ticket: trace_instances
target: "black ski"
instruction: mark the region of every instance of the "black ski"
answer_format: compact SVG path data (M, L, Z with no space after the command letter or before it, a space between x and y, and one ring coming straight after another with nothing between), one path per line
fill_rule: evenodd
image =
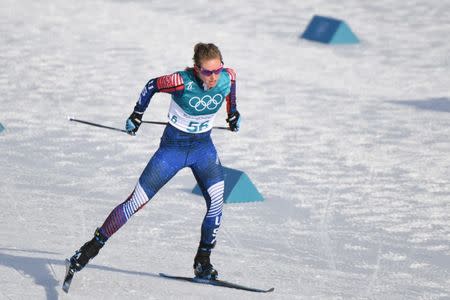
M222 280L211 280L194 277L175 276L169 275L163 273L159 273L160 276L166 278L177 280L185 281L195 283L206 284L215 286L219 286L228 288L232 288L242 290L254 292L264 293L273 292L275 288L265 289L261 289L250 287L245 286L238 284Z
M70 267L71 264L69 259L66 259L65 262L66 268L66 272L62 288L64 292L68 293L72 279L74 275L75 272L76 271L71 268Z

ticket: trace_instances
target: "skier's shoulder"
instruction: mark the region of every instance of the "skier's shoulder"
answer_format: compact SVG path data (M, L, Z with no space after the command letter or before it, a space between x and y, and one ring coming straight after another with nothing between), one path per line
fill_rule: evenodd
M195 79L195 72L193 67L186 67L184 70L176 72L184 78L193 79Z
M176 89L182 88L184 84L184 81L182 76L179 71L171 74L161 76L156 79L157 86L159 91L163 91L169 89L171 90L175 88Z
M224 68L223 71L224 72L229 75L231 81L235 81L236 79L236 73L234 69L232 68Z

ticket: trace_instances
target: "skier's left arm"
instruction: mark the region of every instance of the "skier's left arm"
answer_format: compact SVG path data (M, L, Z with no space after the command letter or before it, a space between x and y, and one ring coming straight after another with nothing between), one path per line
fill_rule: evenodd
M230 68L226 68L227 73L230 77L231 86L230 87L230 93L227 95L226 100L226 105L228 117L226 120L228 122L230 130L233 131L239 131L241 118L239 113L237 109L236 100L236 74L234 70Z

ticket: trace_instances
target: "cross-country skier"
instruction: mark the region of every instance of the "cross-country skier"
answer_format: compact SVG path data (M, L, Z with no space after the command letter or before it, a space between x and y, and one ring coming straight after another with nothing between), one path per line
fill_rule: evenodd
M193 67L172 74L151 79L143 89L132 113L126 121L126 131L134 135L140 127L143 114L148 106L153 95L158 92L170 93L172 98L168 115L168 123L162 136L159 148L150 160L140 177L132 194L122 203L113 209L102 225L95 231L94 238L83 245L70 259L70 268L79 272L99 251L113 234L127 222L129 218L145 205L179 170L185 167L191 168L206 201L207 210L201 228L201 238L193 266L195 276L207 279L217 279L218 273L210 262L210 254L216 243L216 235L221 224L224 186L224 177L222 167L210 135L216 113L225 101L228 115L227 121L231 131L239 131L240 115L236 108L236 94L235 73L232 68L224 68L221 52L215 44L197 43L194 48Z

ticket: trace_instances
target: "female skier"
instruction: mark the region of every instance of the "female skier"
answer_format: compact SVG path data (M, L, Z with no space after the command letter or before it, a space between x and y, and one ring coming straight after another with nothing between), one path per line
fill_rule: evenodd
M158 92L171 93L171 101L168 116L168 123L162 136L159 148L150 160L140 177L133 192L125 201L113 209L101 227L97 228L93 238L82 246L70 259L70 268L72 272L79 271L96 255L110 237L129 220L129 218L145 205L179 170L185 167L191 168L206 201L207 210L201 226L201 236L193 267L195 276L204 279L217 279L218 273L210 262L210 254L216 243L216 236L221 223L224 186L224 177L221 164L210 136L214 118L225 100L228 116L227 121L231 131L239 131L240 115L236 108L236 94L235 73L233 69L224 68L221 52L215 44L197 43L194 48L194 66L185 70L152 79L147 83L141 93L132 113L126 121L126 131L130 134L135 135L142 121L142 117L153 95Z

